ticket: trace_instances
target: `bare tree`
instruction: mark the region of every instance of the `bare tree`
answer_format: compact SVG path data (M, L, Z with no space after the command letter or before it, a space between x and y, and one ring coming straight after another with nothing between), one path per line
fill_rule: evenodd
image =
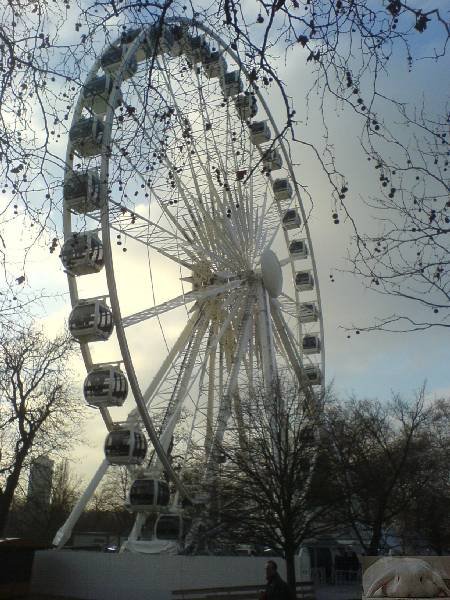
M42 332L30 326L23 328L20 334L3 332L0 342L0 425L1 463L0 474L2 485L0 500L0 531L4 530L13 498L21 475L29 465L33 457L40 455L60 455L69 449L79 432L78 423L85 411L73 389L68 373L67 364L72 348L72 341L66 336L59 336L52 340L47 339Z
M8 521L7 530L8 536L21 536L42 543L51 544L57 530L67 517L78 497L82 480L71 469L68 459L63 459L47 472L37 473L38 478L42 473L43 477L39 480L37 494L31 494L28 486L28 492L22 491L20 482L16 490Z
M383 534L398 523L400 516L411 507L418 495L425 493L435 477L434 467L435 458L428 430L437 414L433 406L427 406L425 402L425 391L423 387L412 402L407 402L397 395L388 403L371 400L358 401L354 398L342 405L338 405L328 412L329 439L332 443L330 457L333 472L342 500L342 520L350 524L366 554L376 555L381 551ZM441 425L444 418L441 413Z
M426 472L426 485L422 485L423 477L419 477L413 472L408 484L411 500L399 516L396 527L401 537L402 549L403 553L416 553L431 552L440 555L447 554L450 550L450 517L448 511L448 506L450 499L450 483L448 475L450 458L450 401L446 399L434 400L432 406L432 414L426 429L422 434L421 449L421 459L424 466L421 472Z
M220 449L217 462L220 466L216 476L219 490L215 505L215 519L226 533L221 541L226 544L226 535L230 536L230 540L271 547L283 555L286 561L288 583L293 590L295 586L295 557L300 545L305 538L326 528L325 517L328 513L330 497L325 493L318 497L313 481L319 450L318 423L299 388L286 382L270 397L262 390L257 390L251 396L240 401L234 425Z
M98 510L120 511L124 509L132 479L132 475L127 467L116 467L109 468L99 489L94 495L88 507L89 509Z

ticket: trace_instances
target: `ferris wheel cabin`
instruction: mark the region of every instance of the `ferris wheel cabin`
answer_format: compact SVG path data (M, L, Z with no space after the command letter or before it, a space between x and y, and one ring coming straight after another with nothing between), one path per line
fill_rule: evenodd
M177 57L184 53L186 47L189 43L189 35L187 26L183 24L179 24L171 27L170 29L172 36L172 45L168 53L173 57Z
M289 199L292 197L293 192L292 187L288 179L282 178L284 179L276 179L273 183L273 190L275 199L279 201Z
M227 98L234 96L242 92L243 86L239 69L234 71L228 72L221 75L220 80L220 84L224 97Z
M98 116L105 116L109 105L109 98L114 86L114 79L108 74L102 76L98 76L90 80L86 85L83 92L83 102L85 107L89 109ZM115 97L114 108L115 109L119 106L122 100L122 94L119 89Z
M105 366L97 367L89 372L84 382L83 390L85 399L88 405L99 408L109 407L122 406L128 394L128 382L123 372L117 367L113 365L107 365Z
M319 337L315 335L308 335L303 337L302 342L302 349L305 354L310 354L319 353L321 349L321 342Z
M122 32L121 36L120 41L123 46L126 46L131 45L140 34L142 29L136 28L132 29L129 29Z
M301 227L301 218L296 209L288 209L284 214L282 220L282 224L284 230L289 230Z
M250 138L253 144L260 145L267 142L271 140L271 131L269 125L264 121L250 123L249 127L250 131Z
M129 509L133 511L143 511L155 509L155 508L168 505L170 500L170 494L168 482L151 478L141 478L135 480L131 486L129 494Z
M292 240L289 245L289 254L294 260L305 259L308 257L308 249L307 245L306 240Z
M159 514L159 515L155 522L154 529L153 538L159 540L171 540L181 542L191 527L191 520L184 517L180 514Z
M322 373L320 367L317 365L306 365L305 367L304 365L304 370L305 374L309 381L312 385L320 385L322 381Z
M110 75L115 76L123 64L128 48L127 46L110 46L103 54L101 58L101 65L105 73L109 73ZM135 57L130 57L123 71L123 81L133 76L137 70L137 61Z
M79 157L91 157L101 154L102 141L104 130L104 124L97 116L87 118L82 118L71 127L69 133L69 139L72 144L74 150Z
M205 74L208 78L222 78L226 74L227 70L227 64L225 58L217 51L212 51L209 56L204 56L202 62L204 68Z
M313 290L314 286L314 281L313 274L309 271L297 271L295 277L295 286L298 291L309 291Z
M300 304L300 318L301 322L305 323L310 322L317 322L319 314L318 313L318 309L315 303L305 302Z
M81 300L73 309L69 317L69 329L72 336L81 343L85 343L99 341L103 341L109 338L114 328L112 313L110 309L105 303L100 300L86 301Z
M257 101L255 96L249 92L245 92L245 93L237 96L235 100L235 106L239 116L241 120L247 120L254 117L257 113L258 108L257 105Z
M104 449L106 458L111 465L140 465L145 459L148 447L147 441L142 432L132 427L120 427L110 431L105 441Z
M278 170L282 168L283 164L283 160L278 150L276 149L272 149L264 152L262 159L263 166L265 170L272 171Z
M65 270L72 275L77 276L95 273L99 272L103 267L104 263L103 258L103 247L96 231L91 232L73 233L65 242L61 249L60 258Z
M100 179L96 169L92 169L85 171L70 171L66 174L63 191L64 200L68 209L77 214L85 214L99 209L100 195Z
M208 45L205 39L205 35L198 35L193 37L189 37L186 41L184 48L184 52L187 60L194 64L202 61L204 56L210 55L210 50Z
M137 49L134 55L135 60L139 63L151 57L154 53L155 45L151 34L147 32L144 37ZM121 44L124 49L128 50L130 46L141 33L141 29L131 29L124 31L121 35Z

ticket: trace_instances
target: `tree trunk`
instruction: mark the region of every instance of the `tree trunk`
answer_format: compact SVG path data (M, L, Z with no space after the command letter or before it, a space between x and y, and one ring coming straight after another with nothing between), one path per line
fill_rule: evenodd
M286 571L287 577L287 582L290 588L291 592L291 598L295 599L296 582L295 567L295 551L292 549L286 549L285 552Z
M18 454L12 471L8 477L2 494L0 496L0 537L4 537L10 509L22 469L25 458L31 445L28 441L22 447Z
M381 540L382 532L383 516L382 518L383 512L380 510L378 515L373 526L371 539L369 547L369 556L373 556L378 555L379 551L379 545Z
M16 489L20 472L20 469L15 469L12 474L8 478L4 490L0 497L0 537L4 537L8 519L10 508L13 500L15 489Z

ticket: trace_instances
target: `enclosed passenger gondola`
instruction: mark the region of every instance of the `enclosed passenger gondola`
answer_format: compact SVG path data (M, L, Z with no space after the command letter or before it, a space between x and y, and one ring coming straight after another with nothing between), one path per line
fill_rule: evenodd
M214 51L209 54L209 56L205 55L202 58L202 63L204 68L205 74L208 78L222 78L226 74L227 70L227 64L225 59L219 51Z
M104 264L103 257L103 246L95 230L91 232L74 233L67 239L61 249L60 258L65 269L69 274L77 276L100 272Z
M305 323L308 322L316 322L318 319L318 311L317 307L315 303L308 302L300 303L300 320Z
M208 54L207 44L205 40L205 35L198 35L193 37L189 37L185 44L185 48L184 53L188 61L194 64L202 61L202 57Z
M113 318L111 310L102 300L81 300L73 309L69 317L69 329L72 336L81 343L85 343L105 340L109 338L114 328Z
M297 271L295 277L295 286L298 291L310 291L314 289L314 279L313 274L309 271Z
M320 385L322 381L322 373L320 367L317 365L305 365L304 370L305 374L309 381L312 385Z
M140 34L142 29L138 28L133 28L123 31L121 34L120 40L122 46L127 46L132 44Z
M133 511L140 511L151 510L163 506L168 506L170 499L170 494L168 482L161 480L150 478L139 478L132 483L129 494L129 508Z
M65 204L68 210L78 214L86 214L98 210L100 201L100 179L97 169L90 169L86 171L69 171L66 175L63 189L63 193Z
M152 57L155 49L155 32L153 27L152 29L146 31L134 55L134 57L138 63ZM129 47L141 33L141 29L131 29L122 33L121 38L121 44L124 49L128 49Z
M124 425L116 428L110 431L105 441L104 449L106 458L111 465L135 465L142 464L145 459L148 447L147 441L143 433L136 428Z
M110 75L115 76L121 67L125 59L126 54L128 51L128 45L123 46L110 46L103 54L101 58L101 65L105 73L109 73ZM128 61L122 73L123 81L133 76L137 70L137 61L135 56L131 56Z
M276 179L273 183L273 190L275 198L279 201L289 199L292 197L293 190L291 185L288 179L282 178L284 179Z
M188 28L183 24L179 24L171 27L172 41L172 45L169 51L169 54L174 57L177 57L181 55L189 44L191 37L189 34Z
M250 138L253 144L260 145L271 140L271 131L269 126L266 121L261 121L257 122L250 123L249 127L250 131Z
M175 38L174 32L172 27L164 26L160 29L159 25L155 25L152 29L152 34L157 44L157 53L158 55L166 53L172 55L176 55L178 44Z
M243 87L241 78L240 71L237 70L225 73L220 77L220 84L222 92L225 98L229 98L238 94L242 91Z
M306 240L292 240L289 245L289 254L294 260L305 259L308 257L308 248Z
M284 230L289 230L301 227L301 219L299 214L296 209L288 209L284 214L282 220L282 224Z
M238 114L241 120L247 120L254 117L257 113L258 108L256 99L255 95L249 92L244 92L246 93L238 95L235 99L235 106Z
M100 408L107 407L122 406L128 394L128 382L126 376L117 366L111 365L102 365L91 370L88 374L84 382L84 396L87 403L92 406Z
M82 157L88 157L101 155L103 132L104 134L104 124L97 116L87 118L81 118L70 128L69 135L69 139L76 154Z
M264 169L269 171L273 171L281 169L283 165L283 160L278 150L276 149L272 149L264 152L262 160Z
M321 349L321 343L320 338L316 335L305 335L302 340L302 349L305 354L310 354L319 353Z
M200 55L200 61L202 65L206 65L204 64L210 59L213 52L210 47L208 43L207 43L202 47ZM227 68L226 61L223 70L225 71Z
M157 540L168 540L177 541L181 543L189 530L191 526L191 519L184 517L181 513L177 514L167 514L161 513L155 521L153 538Z
M114 79L108 74L96 77L87 82L83 92L83 102L85 107L91 110L98 116L104 116L106 113L109 106L109 98L114 86ZM122 94L119 89L115 97L113 109L116 109L120 104L122 100Z

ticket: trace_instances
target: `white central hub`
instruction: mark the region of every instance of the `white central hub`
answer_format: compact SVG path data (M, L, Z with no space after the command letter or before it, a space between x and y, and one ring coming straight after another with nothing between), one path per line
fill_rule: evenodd
M283 277L281 265L275 253L267 247L262 254L261 259L261 263L262 279L265 287L271 297L275 298L279 296L282 291L283 283Z

